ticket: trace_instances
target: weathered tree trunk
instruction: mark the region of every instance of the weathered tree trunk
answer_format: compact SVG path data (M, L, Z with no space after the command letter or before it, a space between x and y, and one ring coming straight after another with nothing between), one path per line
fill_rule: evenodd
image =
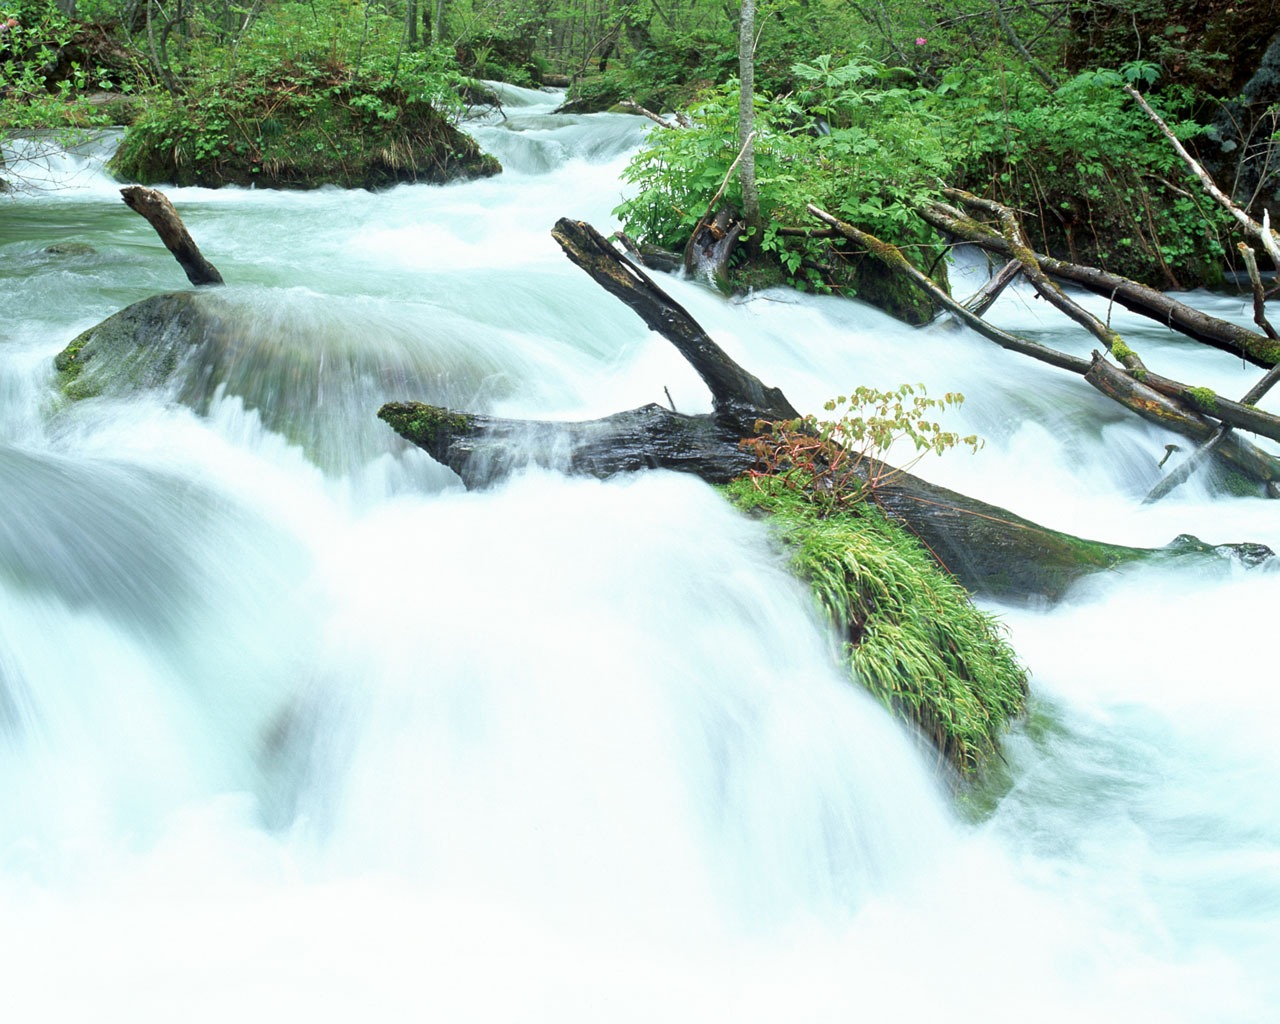
M585 222L561 218L551 233L570 260L605 289L628 305L653 330L668 339L695 370L711 392L715 414L740 431L739 438L750 433L758 419L782 420L798 418L798 413L779 389L767 386L729 357L688 313L645 274L619 254L606 238Z
M130 186L120 190L124 202L147 220L156 231L161 240L178 261L191 283L196 286L223 285L223 279L217 269L207 261L188 232L172 204L162 192L137 186Z
M553 233L570 259L676 346L704 380L713 395L713 413L689 417L652 405L589 422L561 423L505 420L410 402L386 403L377 414L395 430L459 474L467 486L483 486L523 466L533 465L601 477L648 468L664 468L690 472L712 483L723 483L752 467L753 458L739 443L755 433L755 421L796 419L796 412L779 389L768 387L729 358L691 317L644 274L625 260L597 231L582 222L560 220ZM892 476L876 488L875 503L923 542L969 590L1010 601L1056 600L1072 582L1091 572L1162 553L1088 541L1042 527L1005 510L873 463L870 469ZM1269 551L1245 547L1243 557L1267 557Z
M740 84L738 136L742 143L742 154L739 177L743 201L743 214L749 234L747 243L751 252L758 252L763 228L755 167L754 150L755 125L754 116L754 65L756 22L756 0L741 0L739 27L739 72Z

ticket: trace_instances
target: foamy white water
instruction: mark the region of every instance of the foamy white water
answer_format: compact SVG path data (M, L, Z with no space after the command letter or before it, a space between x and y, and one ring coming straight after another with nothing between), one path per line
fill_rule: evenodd
M550 116L554 97L514 90L504 120L476 130L510 170L491 181L370 193L173 190L190 229L227 279L233 342L182 371L165 391L65 405L54 394L51 359L75 333L136 299L184 286L180 271L99 170L100 149L50 160L66 190L4 204L0 264L10 309L0 337L0 959L14 1019L250 1020L845 1020L1260 1021L1280 1006L1280 819L1273 799L1275 662L1265 644L1280 585L1277 572L1196 565L1128 572L1086 582L1059 609L1002 611L1033 674L1034 708L1007 743L1007 771L957 808L899 727L844 678L830 638L759 524L741 519L702 483L665 473L600 483L534 472L476 494L373 418L384 400L413 398L511 415L583 417L673 396L682 411L708 408L706 390L667 345L560 256L548 229L563 214L610 228L619 170L646 126L636 118ZM1167 439L1068 378L945 326L912 332L857 304L777 292L729 302L687 281L663 281L738 360L807 409L856 385L916 381L969 396L958 424L988 437L983 453L921 463L921 473L1060 528L1123 543L1161 544L1181 533L1280 545L1274 505L1189 487L1155 508L1139 507ZM1150 363L1228 392L1247 390L1253 371L1144 327L1124 326ZM1059 334L1016 292L997 311L1013 327ZM67 240L91 244L94 253L47 253Z

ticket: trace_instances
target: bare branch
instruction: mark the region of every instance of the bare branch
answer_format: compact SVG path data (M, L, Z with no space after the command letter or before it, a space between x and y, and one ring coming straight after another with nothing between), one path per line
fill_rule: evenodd
M1144 110L1170 142L1174 149L1200 181L1205 191L1237 220L1249 235L1261 243L1280 269L1280 238L1270 227L1268 214L1264 212L1263 222L1259 223L1238 206L1217 186L1212 177L1196 159L1189 153L1166 123L1154 110L1138 90L1126 83L1123 88Z
M162 192L137 186L130 186L120 190L124 202L148 221L156 231L161 240L181 265L192 285L223 285L223 279L218 271L203 255L191 237L173 205Z

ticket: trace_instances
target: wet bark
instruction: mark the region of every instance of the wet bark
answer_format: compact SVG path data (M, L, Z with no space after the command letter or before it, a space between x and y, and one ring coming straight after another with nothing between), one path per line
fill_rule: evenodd
M196 286L223 285L223 279L217 269L205 258L187 230L173 205L162 192L137 186L130 186L120 190L124 202L148 221L185 272L191 284Z

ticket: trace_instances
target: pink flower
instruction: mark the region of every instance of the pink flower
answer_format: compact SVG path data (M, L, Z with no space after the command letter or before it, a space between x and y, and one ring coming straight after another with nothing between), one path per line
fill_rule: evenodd
M927 41L926 37L917 37L915 40L915 46L922 46L926 45Z

